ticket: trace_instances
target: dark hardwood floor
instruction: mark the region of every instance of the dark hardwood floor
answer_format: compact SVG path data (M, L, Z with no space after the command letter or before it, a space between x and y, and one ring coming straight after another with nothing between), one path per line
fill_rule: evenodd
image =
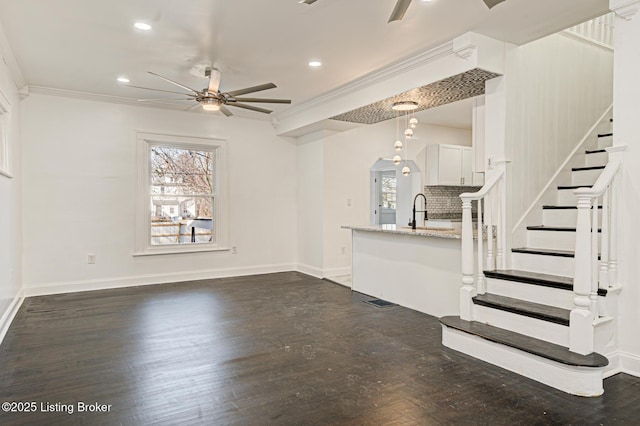
M37 402L38 409L73 407L74 412L0 413L0 424L48 425L61 424L116 425L262 425L269 424L426 425L633 424L640 422L640 379L621 374L605 380L605 396L591 399L571 396L441 346L441 328L436 318L400 307L378 308L361 302L369 299L342 287L298 272L27 298L0 348L0 402ZM108 413L77 412L77 402L111 405Z

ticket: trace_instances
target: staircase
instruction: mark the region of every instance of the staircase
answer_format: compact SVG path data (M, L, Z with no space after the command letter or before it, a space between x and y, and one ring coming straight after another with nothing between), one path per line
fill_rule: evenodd
M605 121L606 128L582 145L583 150L575 155L559 184L552 189L555 193L555 203L541 206L542 224L526 227L526 246L512 248L508 269L504 235L494 236L492 216L498 216L499 225L505 216L504 189L504 176L492 181L476 194L463 194L463 216L474 200L479 201L478 211L485 210L478 229L485 230L487 239L477 239L478 262L473 264L473 237L463 229L463 287L461 291L461 316L441 318L444 345L572 394L584 396L597 396L603 393L602 379L612 370L605 355L615 351L615 322L620 289L615 281L615 260L611 260L615 240L611 243L616 228L611 226L612 193L608 176L614 176L606 148L612 146L611 119ZM582 187L598 191L605 184L609 185L600 198L590 194L588 207ZM471 217L466 226L471 227Z

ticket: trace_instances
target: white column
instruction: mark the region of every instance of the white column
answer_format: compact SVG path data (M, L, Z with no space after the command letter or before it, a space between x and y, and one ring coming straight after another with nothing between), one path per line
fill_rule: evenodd
M472 311L473 307L472 299L476 294L473 275L474 270L473 247L472 200L463 199L462 208L463 217L462 218L462 240L461 244L462 258L462 280L463 286L460 291L460 316L462 320L472 321Z
M578 201L578 213L576 235L574 287L574 302L575 306L570 315L570 343L569 350L585 355L593 352L594 338L593 322L594 316L590 309L591 305L590 297L591 293L591 228L590 220L591 204L591 199L587 196L580 194L580 189L575 191Z

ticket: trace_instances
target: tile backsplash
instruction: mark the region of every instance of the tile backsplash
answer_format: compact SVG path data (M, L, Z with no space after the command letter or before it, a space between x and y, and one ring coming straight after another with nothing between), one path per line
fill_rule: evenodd
M458 195L467 192L476 192L482 187L470 186L425 186L424 191L427 201L428 218L433 220L436 219L462 219L462 202ZM475 218L477 211L477 202L472 203L472 214Z

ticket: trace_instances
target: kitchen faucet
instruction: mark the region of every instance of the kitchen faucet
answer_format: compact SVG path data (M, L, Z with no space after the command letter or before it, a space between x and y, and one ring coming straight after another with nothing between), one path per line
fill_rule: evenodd
M427 201L426 196L422 193L419 193L414 197L413 206L412 221L408 224L412 227L412 231L416 229L416 212L423 212L425 213L424 218L425 222L427 219ZM425 210L419 211L416 210L416 203L419 196L421 196L424 198L424 202Z

